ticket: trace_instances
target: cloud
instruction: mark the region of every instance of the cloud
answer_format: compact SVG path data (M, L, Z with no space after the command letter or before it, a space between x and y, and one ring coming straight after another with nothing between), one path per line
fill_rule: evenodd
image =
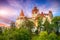
M2 6L1 5L0 10L2 10L6 12L1 15L1 14L0 12L0 16L4 16L2 17L10 19L12 20L15 20L18 14L17 15L18 12L11 7Z
M9 7L6 8L8 8L10 13L8 14L11 14L7 16L9 16L9 19L15 20L16 20L16 19L19 15L20 14L20 10L23 9L25 16L29 16L28 17L30 16L31 18L32 9L34 6L34 4L36 4L40 12L44 11L42 12L47 13L48 13L49 10L52 10L54 15L55 15L58 9L58 4L59 6L58 2L54 1L52 1L48 0L45 4L40 5L39 3L36 3L31 0L25 0L27 1L21 0L7 0L9 4ZM13 18L14 19L12 19L12 18Z
M47 3L46 3L42 5L38 5L38 8L40 12L48 13L50 9L52 11L54 16L57 14L59 7L59 3L57 2L49 2Z

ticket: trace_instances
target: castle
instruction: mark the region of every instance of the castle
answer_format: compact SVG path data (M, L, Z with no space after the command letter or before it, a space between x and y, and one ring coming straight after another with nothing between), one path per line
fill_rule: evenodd
M23 10L21 10L20 15L16 20L16 24L15 22L17 28L18 26L18 29L20 25L24 23L22 22L24 22L26 18L33 22L37 28L38 24L37 22L38 16L42 17L42 22L43 20L42 24L44 24L45 20L47 19L50 24L53 16L53 15L51 10L50 9L48 13L44 13L42 12L40 13L38 8L36 7L35 6L32 10L32 17L30 18L26 17L24 14Z

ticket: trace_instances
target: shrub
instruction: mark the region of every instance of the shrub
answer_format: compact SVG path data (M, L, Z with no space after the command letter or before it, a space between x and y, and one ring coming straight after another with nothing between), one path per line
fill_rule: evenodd
M48 35L47 31L43 31L39 34L40 36L40 40L47 40L48 39Z
M45 31L41 31L39 35L35 35L32 39L33 40L48 40L48 33Z
M60 36L58 36L58 40L60 40Z

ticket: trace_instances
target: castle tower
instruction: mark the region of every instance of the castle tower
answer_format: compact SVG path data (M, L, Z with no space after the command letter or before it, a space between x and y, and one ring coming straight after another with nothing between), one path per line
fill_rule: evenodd
M22 25L25 20L25 16L23 10L21 10L20 15L16 21L16 26L18 29L21 25L22 27Z
M37 27L38 25L37 26L38 23L36 18L37 18L39 10L38 10L36 6L35 6L32 11L32 18L35 26Z
M37 7L34 7L32 11L32 16L34 20L37 16L39 11L37 8Z

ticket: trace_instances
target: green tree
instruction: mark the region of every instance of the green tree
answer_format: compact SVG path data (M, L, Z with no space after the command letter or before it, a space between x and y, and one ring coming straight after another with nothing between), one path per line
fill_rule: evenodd
M57 40L57 35L53 32L49 34L48 39L49 40Z
M34 35L32 38L32 40L48 40L48 35L47 31L42 31L38 34L40 35Z
M45 31L49 32L49 28L50 24L47 20L47 18L44 24L44 27Z
M58 24L57 22L60 21L60 16L57 16L52 19L52 22L57 28Z
M48 40L48 32L46 31L41 31L39 35L40 35L40 40Z
M12 28L13 28L17 27L15 26L15 22L12 21L10 24L11 29Z
M24 24L24 25L28 30L29 28L30 33L32 28L33 28L34 24L33 22L27 19Z
M25 26L29 28L32 28L34 25L35 24L31 21L27 19L25 22Z
M41 27L42 25L42 17L38 17L38 27Z
M49 33L53 32L51 31L55 32L56 30L56 25L53 23L50 24L47 20L47 18L44 24L45 30Z
M55 22L60 21L60 16L55 16L54 18L53 16L52 22Z
M55 26L56 30L55 28L57 35L59 33L60 23L60 16L55 16L52 20L52 22Z
M58 37L58 40L60 40L60 34Z
M55 16L57 17L53 17L52 22L55 26L56 27L58 27L58 23L60 20L60 16Z
M14 28L16 29L11 28L13 29L9 29L7 30L6 28L2 34L1 36L0 34L0 39L3 40L31 40L30 30L29 32L29 30L22 27L20 29Z

